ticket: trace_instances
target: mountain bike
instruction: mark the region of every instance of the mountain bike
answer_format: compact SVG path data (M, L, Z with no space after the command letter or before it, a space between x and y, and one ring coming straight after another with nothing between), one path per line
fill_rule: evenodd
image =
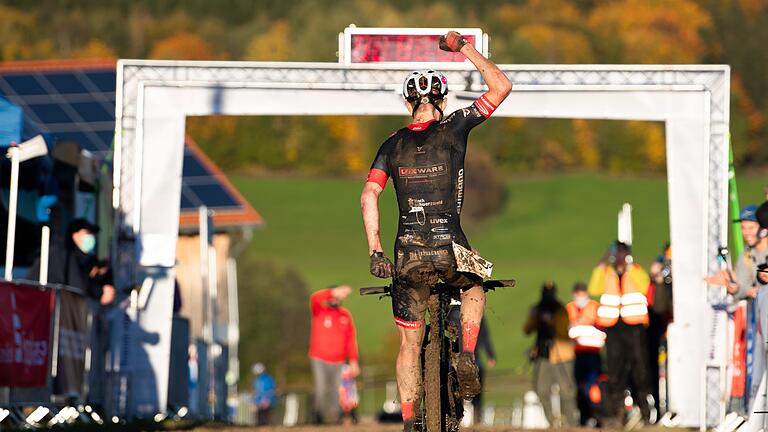
M454 366L460 350L458 341L461 328L447 319L451 300L460 300L460 292L441 282L431 288L427 308L429 320L422 343L421 363L422 387L414 407L416 418L414 430L422 432L458 432L463 412L463 401L459 393L457 374ZM382 298L388 296L392 285L360 288L360 295L378 295ZM489 280L481 283L485 292L498 288L515 286L515 280Z

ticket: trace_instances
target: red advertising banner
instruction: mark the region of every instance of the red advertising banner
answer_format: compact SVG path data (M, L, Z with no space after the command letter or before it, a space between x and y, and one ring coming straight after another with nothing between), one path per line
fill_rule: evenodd
M50 347L50 327L54 303L53 291L49 289L42 290L36 286L29 286L0 282L0 386L15 387L42 387L46 385Z
M734 326L734 343L732 349L732 364L733 368L731 390L731 397L745 397L745 392L747 372L746 357L746 312L745 307L739 305L734 312L733 316Z

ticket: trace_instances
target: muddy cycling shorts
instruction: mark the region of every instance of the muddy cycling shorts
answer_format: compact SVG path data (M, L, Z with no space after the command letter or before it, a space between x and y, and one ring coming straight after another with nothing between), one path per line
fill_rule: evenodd
M409 329L419 328L424 322L430 290L440 280L450 287L464 291L482 283L482 277L471 273L460 272L456 270L456 263L451 244L443 247L433 248L403 247L396 250L396 275L391 293L393 314L397 325Z

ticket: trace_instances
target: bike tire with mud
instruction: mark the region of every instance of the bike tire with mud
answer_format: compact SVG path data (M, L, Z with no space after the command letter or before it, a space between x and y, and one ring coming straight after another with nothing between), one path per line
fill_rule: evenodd
M441 384L442 380L441 371L442 332L443 317L441 316L440 297L438 293L432 293L429 298L428 307L430 315L430 322L429 337L425 352L424 366L425 414L425 420L426 432L444 432L443 425Z

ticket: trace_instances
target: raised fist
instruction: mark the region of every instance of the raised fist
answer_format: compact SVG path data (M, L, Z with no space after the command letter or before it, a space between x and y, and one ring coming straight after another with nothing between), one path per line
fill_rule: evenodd
M439 44L439 49L450 52L459 52L468 42L464 36L459 33L455 31L450 31L444 35L440 37Z

